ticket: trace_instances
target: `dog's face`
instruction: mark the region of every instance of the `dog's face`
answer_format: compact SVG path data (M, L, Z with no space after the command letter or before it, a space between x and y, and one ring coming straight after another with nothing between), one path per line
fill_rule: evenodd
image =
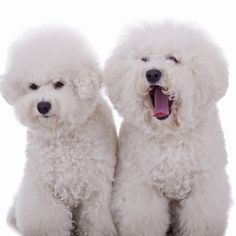
M92 111L99 87L99 79L93 71L85 71L85 68L77 69L69 68L62 71L48 71L44 75L40 74L31 75L27 80L25 77L21 80L18 76L16 79L9 79L5 89L12 97L10 101L14 108L19 119L23 124L32 128L38 128L42 127L54 129L63 124L67 123L67 124L83 122L87 118L88 114Z
M22 123L27 126L34 129L40 129L44 128L54 130L62 125L78 124L84 122L88 116L93 110L101 81L100 77L100 73L94 60L91 56L89 51L84 50L79 39L70 52L71 45L66 44L65 39L61 40L66 51L66 53L59 49L59 42L57 48L47 47L48 42L48 38L44 39L43 46L40 50L36 49L41 41L37 37L30 43L37 46L37 47L32 46L30 51L25 49L26 53L20 52L15 52L12 60L6 74L2 78L1 88L3 95L10 104L13 105L17 115ZM23 51L24 47L21 45L20 51ZM53 33L54 37L59 33ZM63 59L57 60L62 57Z
M122 116L134 122L141 122L145 121L150 124L157 125L179 126L184 124L194 125L207 109L211 109L211 105L224 95L227 87L227 67L219 49L200 31L185 25L180 26L169 23L161 25L144 25L131 31L128 35L118 46L109 60L107 61L105 69L105 82L107 86L108 94L115 106Z

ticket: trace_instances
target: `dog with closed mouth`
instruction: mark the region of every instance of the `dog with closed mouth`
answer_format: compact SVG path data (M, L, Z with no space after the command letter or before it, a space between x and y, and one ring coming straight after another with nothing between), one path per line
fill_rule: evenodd
M205 31L194 25L177 23L169 21L160 23L144 23L139 26L131 27L121 40L106 63L104 71L105 82L108 94L115 107L124 120L121 126L119 137L119 154L112 200L112 212L117 229L121 236L162 236L166 235L185 236L223 236L226 228L228 211L230 204L229 184L225 168L227 162L223 134L220 124L216 103L225 93L228 86L228 73L227 64L221 51L210 38Z
M69 236L73 235L100 236L107 236L116 235L116 231L111 217L110 208L111 193L114 169L116 158L116 133L111 111L100 94L101 80L101 74L96 57L87 42L76 30L62 26L46 26L30 30L12 45L6 70L1 82L1 91L4 97L13 107L20 122L28 128L27 137L27 160L23 179L13 205L9 212L8 222L24 236Z

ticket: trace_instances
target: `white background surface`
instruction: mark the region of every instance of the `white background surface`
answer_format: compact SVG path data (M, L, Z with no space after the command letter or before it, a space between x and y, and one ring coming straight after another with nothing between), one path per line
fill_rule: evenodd
M65 24L74 26L81 30L90 41L100 56L102 64L108 56L117 39L125 25L134 23L143 20L155 20L165 18L172 18L177 20L194 21L208 30L215 40L223 49L229 62L230 68L230 86L226 96L219 102L219 110L225 135L229 164L227 169L232 187L232 198L236 201L236 146L235 123L236 117L235 110L236 94L235 90L236 64L236 33L235 26L236 18L234 0L230 1L184 0L173 1L167 0L146 0L142 1L122 0L115 1L111 0L88 0L80 1L62 0L18 1L6 0L4 1L0 0L0 73L4 72L4 66L7 48L10 43L21 33L30 27L45 24ZM12 236L16 235L5 223L6 213L12 201L14 194L17 190L23 173L25 159L24 154L25 144L25 128L18 123L15 118L11 107L6 104L4 100L0 97L0 236ZM230 213L228 229L226 235L231 236L236 236L236 207L233 206ZM116 123L119 125L119 118Z

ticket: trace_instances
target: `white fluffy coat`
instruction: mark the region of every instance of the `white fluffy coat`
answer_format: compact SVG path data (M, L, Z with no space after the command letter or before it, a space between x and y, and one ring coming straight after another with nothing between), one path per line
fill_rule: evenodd
M1 89L4 97L13 106L20 121L28 127L27 138L27 148L26 152L27 160L23 179L13 205L9 213L8 222L16 228L24 236L68 236L72 235L101 236L117 235L111 216L110 209L111 192L115 162L116 144L116 133L111 111L106 103L100 95L101 75L94 55L87 43L78 33L71 29L64 27L44 27L39 29L29 31L12 46L6 72L2 77ZM41 101L49 101L52 107L47 116L41 115L37 109L37 104ZM55 87L58 80L65 85L59 89ZM38 89L29 89L32 83L37 85Z
M222 130L220 124L216 103L224 94L228 85L227 66L221 52L203 31L192 25L177 24L168 22L159 24L145 24L130 29L120 42L107 62L104 71L108 94L115 107L124 119L121 128L119 138L119 154L112 203L112 213L120 236L165 236L168 230L170 235L181 236L223 236L225 231L230 200L229 193L229 186L225 169L226 163L226 154ZM151 69L160 69L163 75L159 82L159 86L167 88L167 93L174 99L171 115L165 120L159 120L152 116L153 107L150 101L149 92L150 85L145 76L146 72ZM179 62L175 64L170 57L176 57ZM146 58L144 63L142 58Z

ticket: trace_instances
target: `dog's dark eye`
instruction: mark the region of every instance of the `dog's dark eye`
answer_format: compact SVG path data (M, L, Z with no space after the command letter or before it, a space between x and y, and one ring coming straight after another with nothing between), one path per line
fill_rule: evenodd
M34 83L33 83L28 87L33 90L36 90L40 87Z
M59 89L63 87L65 84L61 81L59 81L55 83L54 86L55 89Z
M147 62L151 59L148 57L143 57L142 56L141 61L146 62Z
M178 60L173 56L168 56L166 59L175 63L175 64L179 64L181 62Z

